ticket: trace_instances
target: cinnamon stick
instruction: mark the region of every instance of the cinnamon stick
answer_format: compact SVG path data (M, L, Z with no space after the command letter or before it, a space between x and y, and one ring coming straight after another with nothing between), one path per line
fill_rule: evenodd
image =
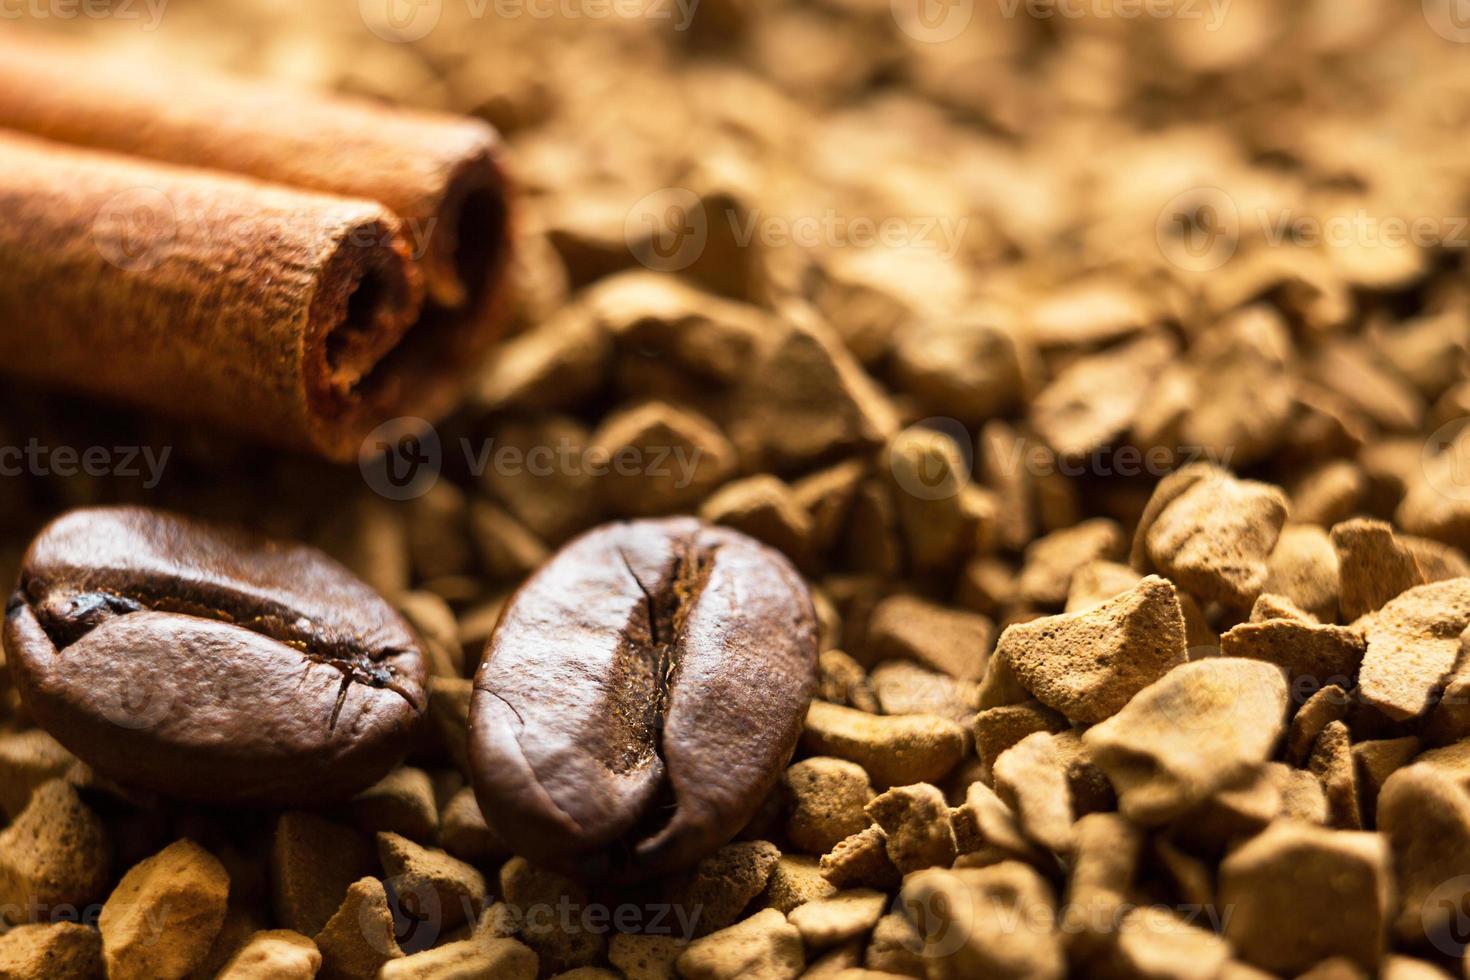
M0 131L0 338L5 372L124 401L160 412L243 430L263 440L345 458L354 455L366 430L443 379L401 352L408 350L422 305L421 282L394 214L378 203L271 185L244 178L76 148Z
M238 173L273 182L378 201L399 215L433 304L452 310L470 307L497 288L506 263L506 211L504 178L497 160L501 140L491 126L473 118L398 109L368 101L313 93L135 61L94 45L11 29L0 32L0 126L59 141L179 164Z
M297 415L314 425L306 444L332 458L347 459L358 451L352 438L388 417L410 414L434 420L456 406L474 370L501 332L508 314L505 280L510 258L509 209L498 134L477 119L401 110L365 101L313 94L118 59L104 48L15 30L0 30L0 126L59 142L168 163L239 174L279 184L378 202L397 215L403 238L424 286L425 300L419 316L365 384L322 404L323 415ZM217 373L238 376L241 367L224 365ZM201 400L190 391L172 400Z

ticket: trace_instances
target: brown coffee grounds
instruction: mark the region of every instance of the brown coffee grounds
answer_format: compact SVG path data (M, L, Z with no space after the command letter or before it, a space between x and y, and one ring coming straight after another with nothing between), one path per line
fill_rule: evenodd
M1381 836L1362 832L1329 830L1281 820L1227 856L1220 865L1220 902L1236 910L1223 934L1247 961L1278 972L1302 971L1325 958L1339 954L1367 970L1375 967L1383 955L1392 891L1388 846Z
M33 793L38 787L52 779L64 776L77 760L50 735L38 728L0 736L0 808L12 821L24 810Z
M804 959L800 931L775 909L765 909L738 923L692 943L677 959L677 969L680 976L696 980L712 980L733 976L783 976L799 969Z
M818 858L801 855L783 855L772 869L764 892L755 901L759 906L773 908L786 914L806 902L835 895L838 890L823 877L822 869Z
M438 830L438 837L445 851L463 861L478 865L491 863L495 858L505 856L508 852L503 842L488 826L469 786L456 790L443 809Z
M1078 722L1100 722L1118 711L1137 693L1186 660L1185 621L1172 584L1153 575L1129 591L1082 612L1040 618L1008 628L997 645L997 656L1004 656L1019 683L1045 705Z
M1375 823L1391 848L1399 905L1392 922L1393 935L1401 942L1420 944L1427 938L1444 935L1452 927L1453 910L1433 900L1443 881L1470 870L1470 798L1461 784L1426 763L1406 766L1387 779L1379 796Z
M929 714L965 722L973 715L979 700L978 684L933 671L906 660L882 661L871 670L869 680L880 710L889 715Z
M892 863L904 874L931 867L951 865L956 856L956 841L949 808L942 793L937 787L927 784L915 784L910 786L892 788L870 801L864 808L867 815L883 832L886 851Z
M271 869L272 909L277 920L303 935L315 936L339 909L350 886L369 873L373 866L374 857L371 840L348 827L309 813L287 811L276 822L270 855Z
M425 978L476 975L504 977L508 980L533 980L537 973L536 956L528 947L511 939L498 939L483 943L471 940L456 941L385 963L377 975L384 980L407 980L411 978Z
M1275 667L1253 661L1228 658L1211 658L1184 664L1143 690L1117 714L1088 731L1082 739L1118 790L1121 813L1146 825L1166 821L1249 773L1252 767L1265 761L1283 728L1287 702L1286 681Z
M314 942L302 935L288 930L270 930L255 933L225 965L218 975L226 980L267 980L272 977L284 980L309 980L317 975L323 959Z
M1333 721L1327 725L1319 736L1308 759L1308 770L1320 780L1324 789L1328 806L1328 824L1339 829L1357 830L1362 828L1362 805L1359 794L1357 775L1348 728L1342 721Z
M14 927L0 937L0 972L17 980L50 980L57 977L102 977L104 968L100 935L96 930L79 924L65 922L53 924L30 924Z
M415 903L424 908L437 907L441 928L450 929L464 921L474 921L488 902L488 893L483 875L474 867L450 856L441 850L425 848L398 834L384 832L377 835L377 848L382 867L401 902L405 896L412 896Z
M737 920L742 910L758 895L764 891L781 855L775 846L765 841L743 841L726 845L698 864L686 882L673 894L674 903L679 907L702 910L696 928L698 936L723 929Z
M366 835L386 831L412 839L433 841L437 835L440 818L435 799L433 782L425 771L411 766L402 766L354 798L350 805L354 822Z
M891 888L903 876L887 855L886 836L881 828L875 825L866 828L842 840L820 858L820 871L828 882L839 889L851 887Z
M809 854L821 855L847 837L864 829L870 822L863 809L875 795L866 772L861 766L844 760L817 756L795 763L787 770L785 780L793 800L785 832L796 848Z
M869 667L883 660L910 660L957 678L976 681L984 676L986 663L983 653L993 646L994 628L988 617L955 609L914 596L901 594L882 599L874 609L868 625L864 650Z
M656 980L672 975L675 962L684 951L685 945L672 936L660 935L620 933L612 938L609 949L609 959L612 964L623 971L628 980Z
M124 875L103 906L98 923L108 977L141 978L186 975L203 962L224 922L230 879L222 864L211 854L193 841L182 839L133 867Z
M1177 488L1167 486L1172 477L1162 482L1154 497L1168 499L1152 522L1139 527L1147 562L1200 599L1218 601L1240 609L1248 609L1263 589L1268 575L1266 561L1277 540L1287 514L1287 503L1278 489L1250 481L1240 481L1218 471L1190 472L1187 467L1174 476L1190 482Z
M865 768L877 788L913 780L938 781L960 761L965 749L965 733L956 722L930 715L894 716L876 716L822 702L813 702L803 736L803 746L812 753L831 755L857 763Z
M405 955L396 941L392 912L384 884L376 878L367 877L355 882L349 887L341 905L313 939L322 956L320 976L329 980L375 975L382 966Z
M1273 597L1268 593L1258 597L1249 622L1240 624L1220 635L1221 654L1273 663L1284 670L1294 692L1309 692L1329 682L1350 688L1356 679L1364 655L1365 643L1361 632L1355 628L1320 623L1285 598L1275 609L1266 604Z
M580 929L577 924L542 914L534 923L526 919L526 913L537 908L555 908L559 901L576 907L586 906L590 896L584 887L561 876L535 867L519 857L508 860L500 869L499 892L512 915L519 917L525 924L516 931L524 943L536 952L542 969L558 972L595 962L604 952L607 940L602 934Z
M1059 854L1069 854L1073 847L1074 805L1063 758L1052 734L1037 732L1027 736L1000 755L995 764L994 779L997 794L1014 812L1021 831L1031 841Z
M1453 579L1412 588L1396 597L1375 613L1365 627L1366 646L1360 680L1361 698L1395 721L1418 716L1428 710L1432 694L1457 661L1460 650L1459 634L1470 624L1470 579Z
M792 558L799 567L809 564L810 542L812 523L809 513L796 500L791 487L771 475L759 475L742 480L732 481L706 499L699 509L700 516L709 522L733 528L773 547Z
M1007 861L985 868L950 870L932 869L915 874L906 880L902 894L906 903L917 903L917 908L946 909L945 913L915 922L926 943L933 943L949 929L957 930L961 948L939 959L940 965L929 974L947 980L991 974L1058 978L1064 974L1064 956L1060 934L1047 922L1047 915L1056 905L1050 886L1035 870L1019 862ZM1002 926L1006 916L1022 915L1033 925L1020 929Z
M113 846L100 817L86 805L72 786L61 780L51 780L36 788L25 807L0 835L0 899L4 906L6 919L14 923L22 919L28 908L66 906L81 908L103 896L110 876Z
M864 936L871 932L883 913L888 900L884 893L867 889L853 889L803 904L788 915L789 922L798 929L805 947L810 950L822 950L847 940Z

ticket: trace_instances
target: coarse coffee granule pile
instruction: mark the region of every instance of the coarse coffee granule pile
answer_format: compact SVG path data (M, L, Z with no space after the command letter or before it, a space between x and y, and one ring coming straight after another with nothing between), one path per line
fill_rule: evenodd
M228 0L124 17L34 21L148 55L488 119L506 136L519 202L514 335L493 355L458 415L379 464L333 467L25 388L0 395L0 557L12 576L38 527L73 505L124 501L237 522L324 548L389 599L421 635L431 676L425 732L405 764L349 803L318 810L227 810L184 805L108 782L71 756L8 693L0 742L0 903L0 976L149 977L982 980L1469 977L1470 877L1470 340L1470 35L1451 0L1073 0L701 0L311 4ZM687 873L633 889L565 878L514 855L484 820L467 780L470 679L509 594L573 536L609 520L692 513L784 552L810 584L821 629L820 683L790 765L749 826Z

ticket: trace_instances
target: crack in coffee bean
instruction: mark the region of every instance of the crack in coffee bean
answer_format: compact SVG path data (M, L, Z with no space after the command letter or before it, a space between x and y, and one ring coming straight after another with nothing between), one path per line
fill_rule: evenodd
M19 688L39 720L80 757L119 780L212 802L296 801L338 797L372 782L403 755L403 738L424 711L424 666L412 630L380 597L315 549L283 545L138 507L72 511L41 532L28 552L18 587L7 606L7 638ZM145 716L134 716L116 705L152 705Z
M252 597L232 594L227 590L215 595L198 597L166 595L145 584L116 583L111 591L57 592L24 577L17 591L19 603L31 597L39 622L59 651L67 648L108 619L146 610L171 612L225 622L277 640L297 650L309 661L330 666L343 674L327 727L335 728L351 684L356 682L376 688L393 690L412 704L408 691L396 681L392 665L378 662L381 657L404 654L404 650L379 650L376 655L361 647L361 637L322 636L316 624L292 615L288 610L268 602L263 612L229 611L225 605L252 605Z
M471 709L471 763L476 791L487 820L520 852L567 873L629 881L670 873L692 864L735 834L763 799L792 752L815 681L816 625L809 592L785 557L743 535L687 517L605 525L570 543L511 597L478 674Z
M662 731L672 684L678 671L682 650L679 642L688 608L696 603L706 582L715 549L696 550L686 543L681 554L674 560L671 587L660 592L653 591L643 582L624 551L619 547L618 556L631 579L644 597L644 618L647 630L647 639L632 637L623 654L635 660L646 662L649 668L647 701L645 725L649 736L642 740L643 750L661 758ZM638 667L629 665L630 676L638 676ZM633 630L636 621L630 621L629 628Z

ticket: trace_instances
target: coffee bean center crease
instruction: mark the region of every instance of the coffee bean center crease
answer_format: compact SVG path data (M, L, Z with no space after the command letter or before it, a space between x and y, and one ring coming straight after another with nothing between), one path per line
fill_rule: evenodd
M276 606L260 597L229 593L170 594L138 586L128 589L78 591L53 587L26 577L6 611L11 616L29 599L39 622L60 653L110 619L144 611L171 613L225 623L268 637L300 652L307 661L331 666L343 675L328 727L335 726L352 682L393 691L413 705L413 695L398 682L393 666L382 659L406 652L391 648L369 649L360 637L346 635Z
M614 772L625 773L652 755L662 759L662 731L684 653L683 641L689 610L696 605L708 581L717 547L699 548L691 542L684 542L666 583L651 587L639 576L627 554L621 547L616 552L644 599L624 635L625 640L616 668L625 678L630 697L624 704L645 706L641 718L627 718L630 728L625 755L613 764Z

